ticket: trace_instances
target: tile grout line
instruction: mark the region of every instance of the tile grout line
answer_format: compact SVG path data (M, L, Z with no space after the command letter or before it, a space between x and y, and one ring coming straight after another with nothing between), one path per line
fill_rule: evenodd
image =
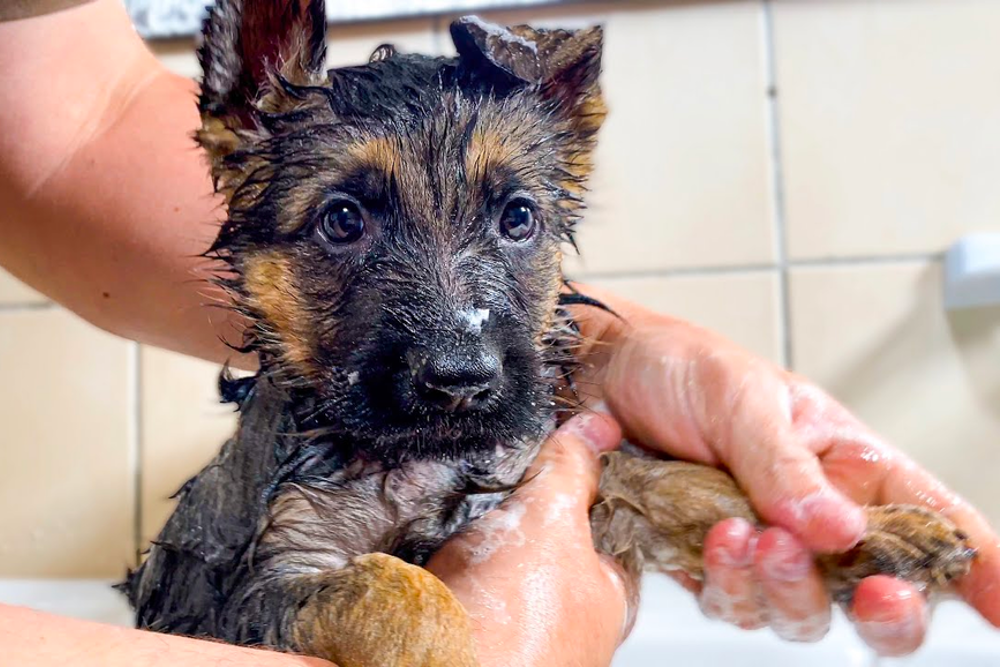
M775 249L779 286L779 314L781 322L782 350L783 361L786 368L793 369L795 364L792 322L786 212L785 203L783 154L780 138L780 111L775 42L773 9L772 0L761 0L761 27L763 46L763 59L765 79L765 102L767 131L770 139L770 161L771 199L773 214Z
M627 271L616 270L606 271L582 272L569 278L579 282L587 282L593 280L618 279L728 276L744 273L762 273L800 268L833 268L841 266L877 267L898 264L940 262L945 257L941 251L933 253L905 253L876 256L854 256L801 259L797 260L787 259L782 263L760 263L721 265L715 265ZM40 303L0 303L0 313L18 313L54 310L60 307L53 302Z
M921 262L926 263L943 261L944 257L943 251L933 253L906 253L866 257L868 256L852 256L797 260L791 260L786 263L792 268L821 268L841 266L882 266L896 264Z
M688 267L624 271L619 270L584 272L569 277L576 282L587 282L593 280L618 279L728 276L749 273L763 273L785 269L810 268L833 268L841 266L876 267L900 264L937 262L943 259L942 253L914 253L882 256L859 256L790 260L786 259L785 263L759 263Z
M444 45L445 36L444 27L445 20L443 16L434 16L431 21L433 36L432 44L437 55L443 54L445 50Z
M703 277L744 273L760 273L772 271L778 268L776 264L743 264L728 266L723 265L715 266L685 267L647 270L582 272L577 275L567 276L572 280L579 282L587 282L592 280L609 279L658 278L689 277Z
M143 453L142 430L142 365L141 344L134 342L129 342L129 398L130 402L129 417L129 438L132 479L133 507L134 514L132 525L133 557L135 566L139 566L142 547L142 460Z

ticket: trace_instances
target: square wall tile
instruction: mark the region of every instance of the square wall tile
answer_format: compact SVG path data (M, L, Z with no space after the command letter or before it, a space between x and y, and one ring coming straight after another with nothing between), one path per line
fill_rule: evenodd
M334 25L329 28L327 46L329 67L336 67L362 64L367 62L375 48L384 43L392 43L399 51L432 55L439 52L438 40L435 34L435 22L431 19L415 19L350 25Z
M174 73L188 78L197 79L201 77L201 70L197 58L195 41L191 39L173 39L169 40L155 40L147 42L147 45L160 62L168 69Z
M994 0L895 0L889 3L854 0L776 0L774 11L782 147L789 249L792 259L940 252L962 233L1000 228L1000 41L1000 4Z
M764 264L774 260L760 2L741 1L716 3L606 3L559 9L489 14L491 20L577 28L599 22L606 28L603 83L611 113L600 136L588 215L581 226L582 261L572 263L577 273L598 274L683 267Z
M103 333L59 308L0 313L0 433L0 577L121 577L134 561L134 524L133 459L130 444L130 343Z
M779 283L776 270L713 275L629 278L606 278L590 281L596 286L607 289L620 296L667 315L689 321L722 334L752 352L781 364L783 354Z
M936 263L904 263L793 270L790 285L792 333L796 370L825 386L869 425L987 513L995 525L1000 525L1000 488L995 482L1000 466L1000 308L946 314L942 304L941 267Z
M156 536L176 504L170 497L191 477L208 464L224 443L235 431L237 417L232 405L220 405L217 388L220 366L179 354L144 346L141 353L141 394L142 428L141 432L142 532L143 546Z
M365 63L376 47L384 42L393 43L401 50L430 54L437 53L437 40L434 34L434 23L428 19L418 19L354 25L332 25L328 31L328 67L334 67ZM174 73L191 78L199 78L201 74L197 59L194 39L149 41L149 47L162 63Z
M47 298L26 285L5 271L0 268L0 305L27 305L42 304L47 302Z

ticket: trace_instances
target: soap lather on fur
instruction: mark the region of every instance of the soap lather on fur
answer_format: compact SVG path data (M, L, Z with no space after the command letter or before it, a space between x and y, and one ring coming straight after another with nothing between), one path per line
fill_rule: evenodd
M207 153L216 187L226 198L229 213L210 252L229 267L219 279L250 324L241 348L258 354L261 369L253 379L221 379L222 396L240 407L240 427L213 462L180 490L178 505L144 561L123 586L144 628L298 651L353 665L476 665L475 650L466 613L442 583L420 567L450 537L503 501L517 486L553 424L577 406L572 386L577 331L564 306L589 301L564 283L561 250L573 241L597 132L606 113L599 85L602 30L568 31L494 26L469 18L451 25L458 57L434 58L379 47L366 65L326 71L324 3L310 0L220 0L205 25L199 142ZM593 518L595 545L621 558L629 570L680 568L698 576L703 535L721 517L754 515L729 476L704 467L619 452L610 456ZM946 519L908 508L896 508L880 551L870 541L828 567L831 585L842 598L865 575L880 570L936 585L964 572L973 553Z

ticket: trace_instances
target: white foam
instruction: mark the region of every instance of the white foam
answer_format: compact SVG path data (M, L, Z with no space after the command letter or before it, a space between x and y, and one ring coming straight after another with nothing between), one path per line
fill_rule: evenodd
M546 527L559 524L564 524L570 520L569 512L578 504L578 500L571 495L567 494L556 494L547 505L543 525Z
M699 597L699 604L702 611L707 617L743 627L746 623L756 628L763 621L759 605L751 604L752 600L749 596L741 595L731 595L721 588L707 583Z
M505 599L493 589L483 585L477 577L467 575L471 589L477 602L473 616L479 620L504 626L508 625L511 620Z
M465 19L468 22L474 24L490 36L496 37L507 43L517 44L524 47L533 53L537 53L537 44L513 33L506 29L498 25L489 23L484 21L478 17L473 16Z
M527 508L521 503L511 503L480 521L478 526L482 541L477 545L470 549L469 560L471 564L480 564L489 560L500 548L524 546L526 539L520 527Z
M483 325L489 320L491 312L489 309L472 309L459 312L459 317L467 323L469 330L476 334L481 333Z
M831 622L830 613L825 613L798 619L789 619L776 615L770 619L769 625L778 636L787 641L809 643L818 642L828 634Z

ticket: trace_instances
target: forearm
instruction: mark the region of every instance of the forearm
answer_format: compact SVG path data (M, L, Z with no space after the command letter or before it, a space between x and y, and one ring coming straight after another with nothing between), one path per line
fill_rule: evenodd
M26 609L0 605L0 648L4 664L38 667L120 667L140 665L144 667L215 667L238 664L242 667L332 667L332 663L316 659L231 646L224 644L103 625L53 616Z
M210 246L223 210L213 193L207 170L191 136L199 123L193 83L166 71L145 48L117 0L100 0L73 10L0 25L0 82L7 101L0 108L0 123L6 130L0 138L0 263L20 279L99 326L125 337L215 360L235 356L219 339L240 342L229 311L207 306L223 297L205 282L207 263L196 257Z

